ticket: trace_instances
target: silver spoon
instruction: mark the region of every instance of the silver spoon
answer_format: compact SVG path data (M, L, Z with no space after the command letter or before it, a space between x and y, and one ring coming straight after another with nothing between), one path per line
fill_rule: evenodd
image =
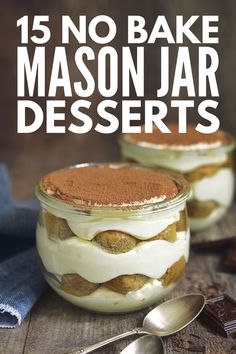
M145 335L131 343L120 352L120 354L141 354L145 353L152 354L164 354L165 352L164 346L163 342L161 338L155 335Z
M170 335L175 333L179 331L185 327L193 321L200 313L204 307L205 303L205 297L201 294L188 294L165 302L159 305L148 313L144 319L142 327L138 327L134 329L97 343L86 347L81 348L68 354L84 354L89 353L99 348L118 340L134 334L153 334L157 336L162 337Z

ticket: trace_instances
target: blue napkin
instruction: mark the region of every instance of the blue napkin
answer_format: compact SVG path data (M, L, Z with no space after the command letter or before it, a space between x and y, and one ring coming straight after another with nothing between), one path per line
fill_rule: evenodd
M0 249L0 327L5 328L13 328L20 324L46 287L46 283L43 278L40 268L35 248L35 230L39 209L39 205L36 200L29 200L21 202L15 202L12 198L9 178L6 167L0 163L0 240L1 244Z

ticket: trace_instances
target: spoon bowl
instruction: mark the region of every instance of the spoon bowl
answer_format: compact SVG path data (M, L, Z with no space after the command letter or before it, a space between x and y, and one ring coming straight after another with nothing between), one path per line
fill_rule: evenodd
M148 313L144 319L143 324L143 329L152 334L162 337L170 335L179 331L191 323L201 312L205 305L205 297L200 294L189 294L165 302L161 304Z
M120 354L141 354L145 353L152 354L164 354L165 352L164 345L162 340L160 337L153 335L144 335L131 343L126 347L122 350Z

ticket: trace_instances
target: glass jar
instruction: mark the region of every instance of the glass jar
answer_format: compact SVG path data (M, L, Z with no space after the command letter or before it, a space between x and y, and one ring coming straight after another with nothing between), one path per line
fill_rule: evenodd
M37 185L36 194L41 203L42 208L36 231L37 249L41 260L44 276L51 287L63 298L76 305L96 312L109 313L126 313L144 308L157 302L171 291L183 273L189 254L189 231L186 210L186 200L189 195L189 185L181 176L175 173L164 172L173 180L179 190L175 197L159 202L151 202L136 206L129 207L125 206L116 207L108 206L104 207L81 205L74 207L47 194ZM74 167L79 168L86 165L82 164ZM124 163L115 165L122 167ZM134 168L142 168L138 166Z
M219 147L203 149L187 149L159 148L154 145L151 148L150 144L139 144L129 140L128 135L123 135L120 140L121 151L123 158L127 161L137 162L143 165L151 167L164 167L183 174L184 178L191 184L191 196L187 203L187 208L189 217L190 227L191 231L198 231L206 228L220 220L232 203L234 195L235 181L233 163L233 151L235 147L235 142L233 138L227 134L229 138L229 144L225 144Z

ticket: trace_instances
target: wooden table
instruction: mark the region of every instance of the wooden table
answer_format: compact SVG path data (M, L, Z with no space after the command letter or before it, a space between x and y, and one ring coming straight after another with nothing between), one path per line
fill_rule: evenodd
M95 342L120 333L140 324L148 310L126 315L98 315L80 309L68 303L55 294L52 290L48 290L39 300L20 327L16 329L0 329L0 354L54 354L65 353L74 348ZM107 138L104 142L103 136L93 140L93 145L84 144L83 139L78 140L78 154L72 151L76 144L59 148L56 144L50 145L50 142L41 142L39 146L35 145L33 151L28 146L21 148L16 159L14 149L10 150L0 158L8 163L13 181L13 187L14 195L18 198L31 195L36 180L43 174L53 169L78 162L89 160L118 160L119 156L114 137ZM192 252L186 272L173 293L172 297L190 292L204 292L207 288L213 295L218 287L217 283L221 284L219 292L226 292L236 298L236 275L229 274L222 272L220 268L221 260L220 256L208 254L198 254ZM201 347L205 348L201 353L213 354L236 353L236 339L231 338L226 339L206 328L204 324L197 320L187 328L176 334L164 340L168 354L186 353L198 353L193 347ZM204 232L192 236L193 240L200 239L205 237L230 236L235 234L236 219L235 221L236 206L233 206L223 221ZM98 350L97 353L112 354L119 353L132 339L128 338L108 347ZM74 153L68 154L69 149ZM93 146L98 146L97 151Z

